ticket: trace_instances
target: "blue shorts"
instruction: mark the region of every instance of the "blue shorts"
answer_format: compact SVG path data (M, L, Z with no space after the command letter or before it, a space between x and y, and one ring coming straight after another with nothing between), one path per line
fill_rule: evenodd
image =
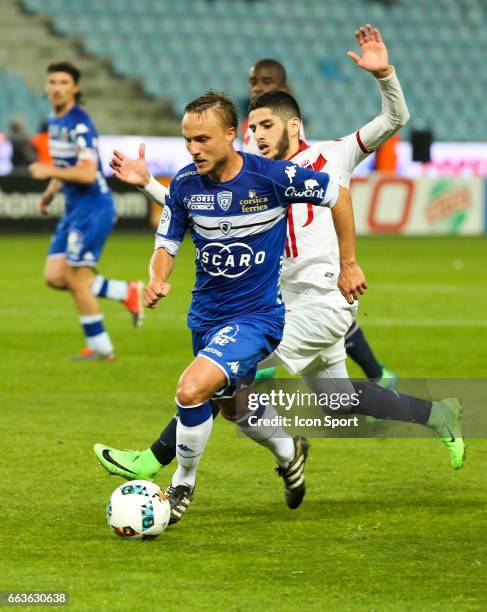
M85 266L95 266L100 258L102 250L116 220L115 210L111 198L105 198L103 202L95 208L91 205L86 207L81 205L75 209L64 214L57 226L48 252L48 256L64 254L69 265L78 267Z
M266 317L262 315L254 315L240 317L228 322L228 324L215 326L204 333L192 331L193 343L193 351L195 355L202 356L214 362L226 374L228 385L215 395L219 398L232 397L239 388L250 384L254 380L258 363L274 351L281 341L284 324L284 319L280 317Z

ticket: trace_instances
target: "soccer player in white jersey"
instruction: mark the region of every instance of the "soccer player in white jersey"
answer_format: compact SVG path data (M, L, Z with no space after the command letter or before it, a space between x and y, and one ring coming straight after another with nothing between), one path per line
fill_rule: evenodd
M48 121L50 151L55 164L35 163L28 166L33 179L51 179L39 202L39 209L42 214L47 214L49 204L60 189L64 189L65 201L65 211L57 227L50 246L44 274L46 282L51 288L70 291L80 314L80 322L86 341L86 347L71 359L85 361L112 360L115 354L113 345L103 323L103 315L100 311L96 297L103 297L121 302L130 311L135 326L142 324L142 282L107 279L93 271L100 257L105 242L112 229L116 216L112 194L102 174L97 148L97 133L91 118L79 104L81 94L79 87L80 71L67 61L48 65L46 91L53 110Z
M353 321L345 337L345 344L347 355L359 365L369 379L378 380L380 385L387 388L393 386L397 381L397 376L391 370L387 369L379 362L367 340L362 329L357 322ZM285 66L275 59L261 59L250 68L248 79L248 86L251 103L264 93L272 91L282 91L290 93ZM381 55L381 63L387 67L387 49L382 40L376 40L372 27L369 25L356 31L356 38L363 56L372 52ZM248 117L243 120L243 129L242 134L244 151L252 153L260 154L257 143L249 127ZM269 377L275 375L275 368L265 368L258 371L257 378ZM378 79L385 77L388 69L373 71L374 76ZM366 65L364 58L350 52L351 56L362 66ZM305 141L304 124L301 123L300 138Z

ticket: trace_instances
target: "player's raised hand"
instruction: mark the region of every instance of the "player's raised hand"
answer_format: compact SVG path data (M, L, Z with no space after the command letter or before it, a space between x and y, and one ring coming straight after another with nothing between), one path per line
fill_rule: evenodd
M159 300L167 296L170 290L171 286L170 284L165 282L159 281L152 281L144 288L144 305L148 308L152 309L156 308Z
M118 150L114 150L112 159L109 165L118 179L124 182L144 188L150 182L150 175L145 158L145 144L141 143L139 147L138 158L134 160L129 158Z
M353 51L348 51L347 55L352 58L359 67L371 73L377 78L383 78L391 74L392 68L389 64L387 49L382 39L379 29L368 24L359 28L355 33L356 39L360 47L361 55L359 55Z
M365 276L358 264L354 263L342 265L341 266L338 282L338 288L349 304L353 304L356 299L357 301L367 288L367 284Z

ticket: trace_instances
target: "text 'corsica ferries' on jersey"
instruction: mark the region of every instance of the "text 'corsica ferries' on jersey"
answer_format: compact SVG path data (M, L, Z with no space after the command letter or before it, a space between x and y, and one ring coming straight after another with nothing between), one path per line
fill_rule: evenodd
M164 209L156 235L156 248L163 248L173 255L177 254L185 233L189 227L196 250L196 279L191 307L188 316L188 325L193 329L203 330L218 323L229 321L232 316L262 312L263 316L285 316L279 293L279 278L286 233L286 209L289 203L306 201L319 206L334 206L338 196L338 184L331 182L328 174L300 167L291 162L268 160L258 156L241 153L243 160L242 169L236 177L224 183L216 183L207 176L197 174L194 164L187 165L172 180Z

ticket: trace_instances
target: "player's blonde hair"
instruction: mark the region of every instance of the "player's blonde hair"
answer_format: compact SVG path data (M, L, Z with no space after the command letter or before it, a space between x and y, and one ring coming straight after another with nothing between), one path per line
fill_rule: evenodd
M184 109L185 113L202 113L207 110L211 109L215 109L221 117L222 124L225 129L233 128L238 129L238 113L235 105L231 99L224 93L216 91L210 90L187 104Z

